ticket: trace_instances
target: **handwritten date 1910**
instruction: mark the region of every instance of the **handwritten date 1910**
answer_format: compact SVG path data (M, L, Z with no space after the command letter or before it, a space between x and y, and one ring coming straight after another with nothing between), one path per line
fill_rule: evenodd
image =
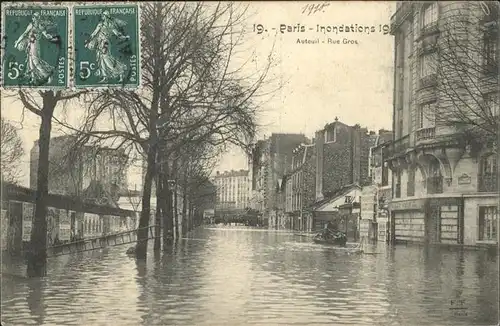
M306 4L302 9L302 14L305 14L309 16L309 15L314 14L321 11L322 12L324 12L324 9L330 5L330 3L328 2L324 2L322 3L310 4Z

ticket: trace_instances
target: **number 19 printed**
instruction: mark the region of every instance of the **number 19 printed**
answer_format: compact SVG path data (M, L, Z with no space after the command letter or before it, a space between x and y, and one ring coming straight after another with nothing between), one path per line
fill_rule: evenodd
M135 88L140 85L139 22L138 5L109 5L107 6L80 6L73 9L74 22L75 76L75 88L116 87Z

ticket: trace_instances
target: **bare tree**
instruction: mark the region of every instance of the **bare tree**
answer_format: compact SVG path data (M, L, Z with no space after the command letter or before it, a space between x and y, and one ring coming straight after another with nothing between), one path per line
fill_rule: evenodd
M428 34L423 40L420 50L422 55L432 59L436 64L434 68L435 74L427 74L421 81L421 87L431 86L436 88L439 95L438 105L434 107L424 104L421 109L420 120L424 120L423 116L439 125L453 126L466 134L471 134L471 138L498 136L499 109L498 96L498 2L458 2L452 5L447 3L448 11L441 21L439 28L439 34L433 33L434 25L420 32ZM426 69L423 62L421 72Z
M78 98L88 92L84 90L76 92L66 91L35 91L27 89L19 89L14 96L20 100L24 108L40 118L38 146L37 187L37 194L35 204L35 213L28 256L27 273L28 277L37 277L46 275L46 244L47 224L46 220L48 187L49 169L49 153L52 124L56 107L60 104L64 105L73 99Z
M243 31L233 32L234 27L243 26L244 8L236 15L232 3L183 3L151 3L143 5L142 30L144 39L142 44L143 60L143 90L139 92L120 90L109 90L101 93L92 105L90 116L99 117L105 112L111 113L112 129L98 130L92 122L83 130L87 134L95 137L123 139L123 143L134 144L147 160L145 173L140 224L139 240L136 252L137 259L146 258L147 238L147 228L149 224L152 183L161 166L164 184L160 190L169 192L168 179L171 175L171 159L167 153L180 151L187 142L199 143L207 142L214 147L229 143L245 146L255 133L255 117L256 107L253 101L257 96L257 92L263 84L272 61L270 57L262 72L243 73L240 68L232 69L231 65L237 42L233 38L241 38ZM172 212L170 196L161 196L169 201L166 211ZM164 226L172 225L165 215Z
M13 183L17 183L21 173L19 164L24 153L23 144L21 139L15 126L10 123L2 117L0 126L1 148L0 156L1 162L0 170L2 181Z

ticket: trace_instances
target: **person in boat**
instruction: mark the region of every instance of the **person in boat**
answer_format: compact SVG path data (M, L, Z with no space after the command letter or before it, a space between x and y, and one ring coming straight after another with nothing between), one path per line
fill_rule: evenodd
M337 221L329 221L327 225L327 229L331 230L329 231L334 231L334 232L338 231L338 226Z

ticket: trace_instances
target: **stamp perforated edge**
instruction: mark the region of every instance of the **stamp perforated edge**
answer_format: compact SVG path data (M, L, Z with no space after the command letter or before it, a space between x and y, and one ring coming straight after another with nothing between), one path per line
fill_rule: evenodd
M112 4L104 4L101 2L75 2L70 4L70 9L72 20L70 21L71 27L70 27L72 36L74 37L74 32L75 18L73 14L75 8L88 7L97 7L104 8L124 6L136 6L137 24L136 38L137 40L137 71L138 85L120 85L80 86L76 86L75 80L76 80L75 72L76 58L76 48L72 47L72 57L71 64L72 66L70 70L73 71L73 76L70 88L72 91L85 90L91 91L112 89L117 90L127 90L129 91L142 90L143 86L142 69L143 56L142 53L142 11L141 2L117 2ZM72 38L72 45L74 39Z
M70 17L70 3L66 2L42 2L38 3L28 2L3 2L1 8L1 34L0 57L0 90L10 91L24 89L29 89L39 91L67 90L70 86L71 53L70 49L71 45L70 30L70 26L71 22ZM66 81L66 85L58 87L59 86L4 86L4 62L6 53L5 50L5 41L6 37L5 32L6 10L11 8L20 9L26 8L47 9L61 9L65 8L67 11L66 19L67 25L67 38L66 42L67 48L67 58Z

